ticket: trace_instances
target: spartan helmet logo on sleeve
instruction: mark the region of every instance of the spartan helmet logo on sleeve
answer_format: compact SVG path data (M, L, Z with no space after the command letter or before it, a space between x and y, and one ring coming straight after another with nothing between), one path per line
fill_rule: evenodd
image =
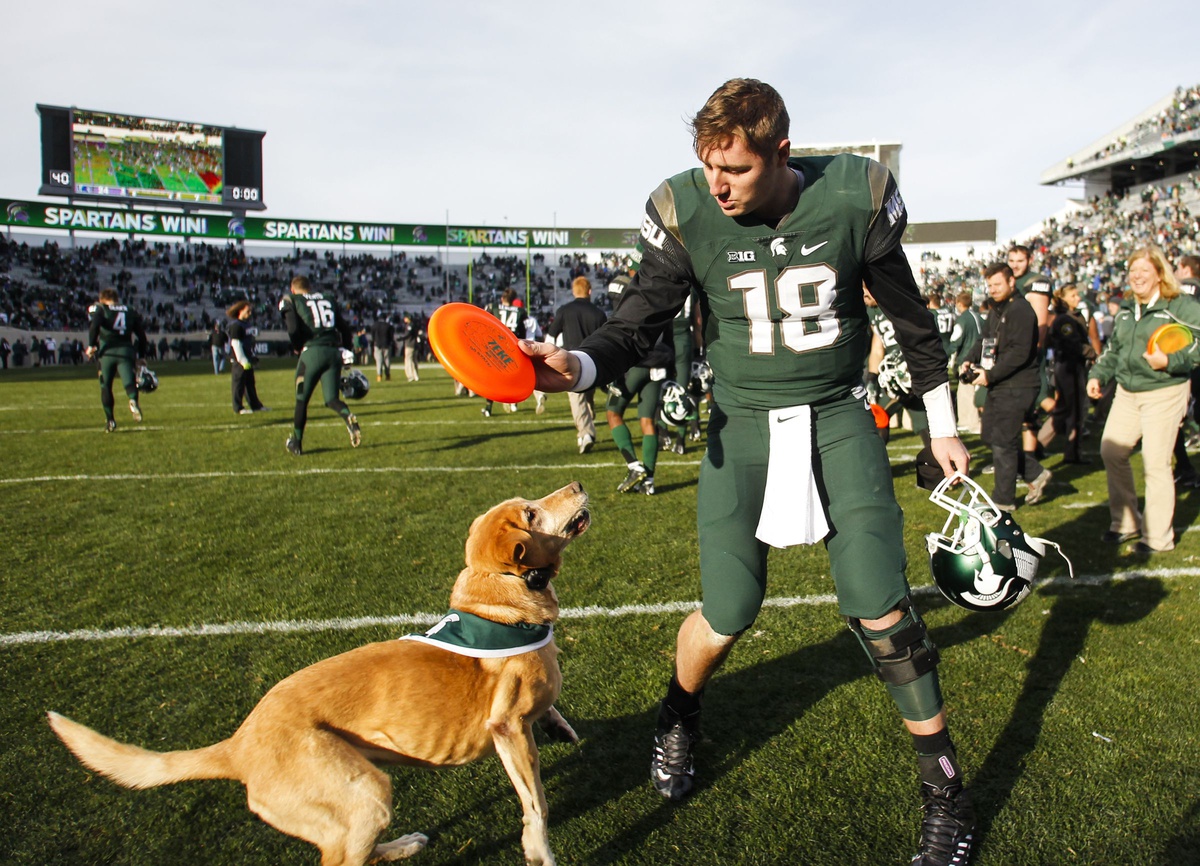
M926 538L933 578L939 590L954 604L975 611L1002 610L1017 604L1029 594L1041 560L1048 547L1053 547L1067 563L1069 574L1073 578L1073 566L1056 542L1026 535L1009 512L999 510L983 490L966 476L959 473L940 482L930 496L930 500L950 513L941 533L930 533ZM961 484L957 497L952 494L952 485Z

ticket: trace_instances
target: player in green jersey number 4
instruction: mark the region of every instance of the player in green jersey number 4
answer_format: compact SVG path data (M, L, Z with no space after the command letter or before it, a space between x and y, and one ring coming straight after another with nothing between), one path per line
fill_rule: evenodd
M100 291L97 302L89 307L89 338L85 354L88 360L98 360L101 401L106 417L106 432L114 432L117 426L114 416L113 384L118 374L128 398L130 411L134 419L140 423L143 419L136 382L137 370L145 365L144 358L148 343L141 317L136 311L120 303L116 289L106 288Z
M294 351L300 353L295 376L295 390L294 431L284 444L289 453L299 457L303 452L302 442L307 416L308 404L318 384L322 389L326 406L340 416L346 424L352 447L357 447L361 442L361 433L356 417L341 398L339 388L343 364L343 349L349 354L353 341L353 334L335 299L313 289L308 277L299 276L291 281L290 292L281 299L279 306Z
M703 607L685 619L678 636L674 671L659 711L651 762L653 787L670 800L684 799L695 789L694 760L703 688L756 617L766 594L767 548L822 542L827 546L840 609L894 700L913 739L925 806L916 864L964 864L971 856L975 820L947 725L936 668L939 657L910 598L900 512L886 452L865 400L862 373L871 338L861 289L864 282L893 325L917 394L927 409L933 455L946 476L968 469L969 454L957 437L944 350L932 315L922 299L900 244L907 222L904 204L887 168L855 155L789 158L789 119L776 90L754 79L733 79L716 90L692 121L694 148L702 166L672 177L651 194L641 229L639 267L620 308L574 352L524 341L521 348L535 358L538 390L579 390L608 382L638 361L667 329L693 290L698 292L708 360L714 372L714 399L697 497Z

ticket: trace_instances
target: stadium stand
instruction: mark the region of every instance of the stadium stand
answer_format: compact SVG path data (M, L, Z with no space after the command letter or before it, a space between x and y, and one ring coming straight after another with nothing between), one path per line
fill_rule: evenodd
M355 327L364 327L382 313L424 319L444 301L470 301L487 306L509 285L526 290L525 254L476 254L470 263L445 264L436 256L287 248L118 239L77 240L74 247L12 231L0 241L0 331L11 340L41 331L77 337L86 326L86 310L102 286L112 285L144 314L150 334L173 335L200 345L230 302L246 297L256 306L267 329L274 327L273 304L293 276L304 275L339 294ZM1121 291L1125 258L1146 242L1160 245L1171 259L1197 252L1200 222L1200 86L1181 87L1100 140L1067 158L1043 174L1043 184L1083 180L1085 196L1014 240L1035 249L1035 266L1057 283L1074 282L1086 290L1088 300ZM601 285L630 262L627 254L571 252L548 262L545 254L535 253L529 264L529 312L546 320L567 296L572 278L583 273ZM924 289L953 294L965 288L982 295L981 269L1002 255L1007 243L967 250L961 257L945 257L937 249L921 251L914 265Z
M421 321L446 300L489 303L511 284L523 292L526 278L525 256L479 254L468 264L445 266L434 256L347 254L311 250L250 252L241 246L106 239L68 249L49 239L35 246L16 238L0 240L0 324L12 340L24 332L65 332L76 338L87 326L87 309L103 286L115 286L124 300L143 312L150 335L185 335L191 342L203 342L214 321L223 320L223 310L236 299L248 298L264 316L267 330L275 325L274 304L293 276L303 275L335 291L347 306L347 317L356 328L371 323L381 311L389 315L411 314ZM609 252L590 264L586 255L574 252L548 265L543 254L534 255L530 263L530 308L548 323L555 306L569 296L569 281L583 272L604 283L617 267L627 265L627 256Z

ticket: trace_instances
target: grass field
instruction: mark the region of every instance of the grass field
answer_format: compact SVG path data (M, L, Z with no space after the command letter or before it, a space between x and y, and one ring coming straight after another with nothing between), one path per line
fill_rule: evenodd
M565 615L556 631L566 686L557 705L582 737L582 745L542 744L553 852L567 864L900 864L914 851L919 817L912 752L893 706L831 602L827 558L819 546L772 553L771 602L708 689L698 795L672 807L652 792L646 774L655 707L669 673L676 628L698 597L694 509L700 451L660 456L656 497L614 493L625 472L607 436L593 454L578 455L566 398L551 395L548 413L480 415L480 401L456 397L441 369L425 369L420 384L380 383L356 406L365 442L353 451L341 423L315 401L301 459L282 448L290 423L290 363L266 362L259 391L273 412L240 418L230 411L228 378L201 362L156 365L163 386L143 399L145 424L134 424L118 399L118 432L107 436L90 367L0 373L0 536L5 548L0 615L0 864L316 864L317 850L267 827L249 812L238 783L217 781L130 792L84 770L54 738L43 717L50 708L137 745L163 750L201 746L228 736L272 684L302 666L358 645L413 631L443 614L471 519L504 497L540 496L576 478L591 492L594 526L569 549L557 587ZM1103 470L1059 465L1046 503L1017 512L1024 528L1062 543L1080 578L1069 584L1061 560L1048 554L1036 593L1007 614L976 614L950 606L930 591L922 538L945 518L913 484L914 437L898 436L891 445L918 601L943 655L942 682L982 823L978 864L1179 864L1200 862L1200 718L1196 697L1200 634L1200 535L1184 532L1177 550L1145 564L1096 540L1107 524ZM394 834L426 832L431 845L412 862L428 864L521 864L519 804L497 759L437 773L396 769ZM1181 495L1175 525L1189 527L1200 509L1200 492Z

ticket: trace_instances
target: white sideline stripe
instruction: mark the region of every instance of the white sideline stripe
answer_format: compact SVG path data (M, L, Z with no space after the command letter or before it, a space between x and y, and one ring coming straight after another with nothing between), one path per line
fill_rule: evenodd
M573 428L574 424L563 418L539 418L526 420L513 418L481 418L477 419L360 421L361 427L436 426L543 426L548 429ZM198 431L230 431L234 432L275 431L290 428L292 416L283 412L273 414L276 420L272 423L238 423L168 426L117 420L119 432ZM63 428L0 430L0 435L24 435L89 434L103 433L103 426L90 425L85 427ZM307 429L344 426L340 420L308 422Z
M290 620L258 623L250 622L220 623L181 627L126 627L106 630L84 629L69 631L37 631L0 634L0 647L78 641L98 641L118 639L193 637L334 631L345 631L376 626L415 626L437 623L445 612L318 620ZM590 619L691 612L701 606L698 600L653 604L637 604L608 608L592 606L561 609L560 619ZM1038 586L1095 586L1138 579L1158 578L1167 579L1200 575L1200 567L1171 569L1142 569L1124 572L1080 576L1074 579L1058 577L1037 581ZM805 596L766 598L763 607L786 608L835 604L837 599L834 594L817 594ZM934 595L937 591L933 585L913 587L913 596Z
M613 470L613 463L568 463L564 464L535 464L499 466L349 467L269 470L225 471L182 473L113 474L101 475L86 474L68 475L54 475L14 478L0 478L0 484L11 484L82 481L143 481L317 475L421 473L458 473L539 470ZM671 466L700 465L700 460L660 461L658 465Z

